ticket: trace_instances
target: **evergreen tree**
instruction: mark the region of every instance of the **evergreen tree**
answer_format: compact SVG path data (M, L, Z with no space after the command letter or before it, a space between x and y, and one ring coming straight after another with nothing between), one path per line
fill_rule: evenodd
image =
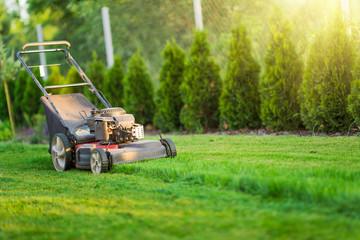
M124 92L123 85L124 73L121 61L121 59L119 56L115 56L114 61L114 65L106 72L102 90L104 94L112 106L118 107L122 107L123 105L123 97L124 99L123 92Z
M350 92L352 77L352 66L355 59L354 47L347 33L347 29L340 13L338 14L333 24L329 25L327 31L320 33L316 38L312 46L307 60L307 64L304 76L304 80L301 89L301 116L307 129L312 129L317 126L321 126L323 131L330 132L341 131L345 131L350 124L351 118L347 110L347 98Z
M251 44L244 26L239 26L232 31L232 40L229 51L228 58L226 77L225 77L219 104L221 115L220 120L221 127L228 128L233 130L246 127L255 128L260 127L259 108L260 102L258 90L260 67L252 56L251 53Z
M129 113L134 115L137 123L143 124L147 124L151 122L153 118L153 112L155 108L153 98L153 88L151 80L146 68L144 61L140 54L140 49L130 58L129 62L127 74L128 74L124 82L124 109Z
M27 81L28 78L32 79L28 73L25 69L22 69L18 75L15 81L14 94L14 116L16 125L20 125L24 124L23 106L22 105L23 101L22 100L24 96L25 88Z
M295 45L291 39L291 27L289 23L283 20L281 15L278 15L274 21L271 31L271 42L265 60L265 72L260 81L261 115L262 122L264 126L269 127L275 130L289 130L298 128L301 123L300 114L300 108L298 100L298 91L302 78L302 70L303 66L300 58L296 51Z
M13 106L12 108L14 96L13 98L12 93L12 92L14 92L9 89L9 84L12 90L14 85L13 81L16 75L20 69L20 62L13 59L13 52L9 54L0 35L0 84L3 85L4 89L0 94L4 93L7 105L9 117L10 122L12 131L12 135L14 138L16 134L15 130L15 126L13 114Z
M180 118L179 120L180 113L183 103L181 96L180 90L180 86L183 81L184 76L185 62L185 53L176 43L174 39L171 43L169 42L167 43L165 48L162 53L162 55L165 60L162 66L160 74L160 86L157 92L156 99L156 112L154 118L154 125L160 129L165 132L178 129L180 126Z
M51 72L51 73L46 81L46 86L51 86L55 85L66 84L65 82L65 78L61 75L60 70L58 66L53 66L50 68ZM62 89L53 89L49 90L52 94L60 94L61 90Z
M71 67L68 72L64 84L71 84L78 83L82 83L84 82L82 79L74 66L71 66ZM63 88L60 90L60 94L64 94L79 93L84 92L84 89L88 90L87 89L83 87L73 87L69 88Z
M356 64L354 66L352 74L353 78L353 80L351 84L351 91L348 97L348 110L351 116L359 126L360 124L360 56L358 56Z
M26 78L26 83L24 87L24 94L22 99L21 100L21 104L23 111L24 117L27 119L25 119L28 123L31 121L31 117L35 114L39 113L39 111L41 107L40 99L43 95L41 91L35 83L33 79L32 79L30 75ZM34 68L32 71L34 75L43 87L43 81L41 77L40 78L40 73L39 68Z
M92 62L88 63L88 73L87 75L90 80L96 88L100 91L102 90L103 83L104 79L105 69L104 63L99 59L97 53L93 50ZM89 99L95 106L100 107L101 102L100 101L95 94L91 93L88 91L86 91L85 94Z
M184 103L183 109L181 110L180 119L185 128L191 131L203 132L204 129L215 127L219 126L219 112L218 107L221 88L220 69L210 54L209 44L207 40L207 34L204 32L196 31L189 59L187 65L184 81L181 86L181 91Z

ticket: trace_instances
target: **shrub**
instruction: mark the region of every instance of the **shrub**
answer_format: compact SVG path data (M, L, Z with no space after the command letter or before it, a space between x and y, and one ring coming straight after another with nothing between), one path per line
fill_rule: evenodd
M41 114L35 114L33 117L32 126L28 129L24 128L25 132L30 144L42 144L47 142L45 141L49 141L49 136L47 128L46 120L45 115Z
M302 78L302 63L299 56L296 51L295 46L291 38L291 27L288 22L281 20L282 16L275 18L271 31L271 41L265 60L265 71L260 81L261 114L260 114L263 125L276 130L289 130L298 128L301 123L300 110L297 94Z
M151 80L146 68L144 61L140 54L140 50L138 50L131 58L129 61L127 76L124 83L124 107L126 111L134 115L137 122L143 124L147 124L151 122L153 118L154 105L153 96L153 88Z
M104 63L99 59L97 54L94 50L92 58L92 62L88 63L87 70L87 75L88 77L96 88L100 91L102 90L103 83L104 79L105 69ZM100 101L95 94L91 93L88 91L86 91L85 94L89 99L95 106L99 107L101 103Z
M114 65L106 72L102 90L104 94L108 100L113 106L122 107L123 105L123 91L124 93L123 85L124 73L121 61L121 59L119 56L115 56L114 61Z
M13 81L16 75L20 69L20 61L14 60L13 53L9 53L9 49L5 47L1 34L0 35L0 119L8 118L4 115L8 113L8 106L10 113L8 116L10 120L12 126L12 130L14 130L14 124L12 115L13 113L12 104L14 99L13 92L14 85ZM1 23L0 26L1 28Z
M42 109L40 99L43 94L34 81L29 74L26 79L26 83L24 87L24 94L22 99L21 100L21 106L23 111L23 115L28 124L31 122L31 117L39 112L40 108ZM42 86L43 86L43 81L41 77L40 78L40 73L38 68L34 68L36 69L33 69L33 73Z
M347 109L347 99L350 89L352 78L352 67L355 57L353 45L347 33L347 29L340 13L333 23L328 27L327 31L320 33L316 38L312 46L307 60L307 64L304 76L304 80L301 89L301 116L307 129L312 129L316 126L322 126L323 131L329 132L342 131L346 130L350 123L351 119Z
M84 82L78 73L75 67L73 66L72 65L68 72L65 80L65 84L69 84L80 83ZM85 87L72 87L70 88L65 88L61 89L60 93L63 94L69 94L73 93L84 92Z
M351 84L351 91L348 97L348 110L351 116L359 126L360 124L360 55L357 60L357 62L354 66L352 74L353 78L353 80Z
M179 120L180 113L183 103L181 96L180 90L180 86L183 81L184 76L185 62L185 53L176 43L174 39L172 42L168 42L165 48L162 53L162 55L165 60L162 66L160 74L160 86L157 92L155 104L156 104L156 112L154 118L154 125L160 129L165 132L178 129L180 126L180 118Z
M0 142L3 141L7 141L11 140L12 137L11 126L9 121L4 121L6 122L0 122Z
M181 86L181 91L184 103L184 106L181 111L180 120L187 130L201 132L205 129L219 126L219 112L218 107L221 88L220 69L211 56L209 46L207 39L207 35L205 32L195 31L194 41L191 50L190 57L187 64L184 80Z
M244 26L239 26L232 31L232 39L228 55L227 70L220 98L220 110L221 114L220 121L221 127L232 129L232 130L246 127L255 128L259 127L261 124L259 116L259 107L260 103L258 89L260 67L251 55L251 44Z
M23 103L22 98L23 100L25 89L29 77L29 81L32 80L32 79L28 73L24 68L23 70L21 70L17 77L15 81L14 94L14 116L16 125L20 125L24 124L24 115L22 103ZM32 83L37 87L34 82Z
M58 66L53 66L50 68L51 72L51 73L48 78L46 82L46 86L51 86L55 85L66 84L65 82L65 78L61 75L60 70ZM50 90L52 94L60 94L60 93L62 89L54 89Z

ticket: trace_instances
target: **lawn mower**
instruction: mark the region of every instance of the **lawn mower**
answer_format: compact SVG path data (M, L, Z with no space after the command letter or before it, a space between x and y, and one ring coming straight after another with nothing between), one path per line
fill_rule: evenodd
M44 95L40 98L45 112L50 140L49 154L51 154L53 165L56 171L66 171L73 167L81 169L89 169L96 174L107 172L114 165L133 162L142 160L177 156L176 148L172 140L160 136L160 140L147 140L137 141L144 138L144 132L143 125L135 123L135 119L133 115L127 113L123 108L117 107L112 107L102 92L97 89L69 53L70 43L66 41L53 41L49 42L26 43L16 55L29 74L33 79ZM71 84L48 86L43 87L30 69L40 67L40 73L44 72L44 66L63 65L74 66L81 78L84 82ZM22 56L30 54L46 54L55 52L64 55L65 62L53 64L28 66ZM48 89L71 88L78 88L81 87L89 87L89 92L94 93L104 106L104 109L97 109L82 93L62 94L56 94L48 93ZM58 48L34 50L25 50L29 47L48 46L53 45L67 45L67 50L63 48Z

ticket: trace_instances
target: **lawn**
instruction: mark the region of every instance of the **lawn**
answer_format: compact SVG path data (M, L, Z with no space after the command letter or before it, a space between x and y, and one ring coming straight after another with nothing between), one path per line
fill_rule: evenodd
M35 145L0 143L0 239L181 239L360 239L360 139L356 137L242 136L210 135L189 135L185 136L170 136L174 141L178 150L178 157L171 159L161 159L116 166L107 174L93 175L90 171L73 169L67 172L55 172L45 145Z

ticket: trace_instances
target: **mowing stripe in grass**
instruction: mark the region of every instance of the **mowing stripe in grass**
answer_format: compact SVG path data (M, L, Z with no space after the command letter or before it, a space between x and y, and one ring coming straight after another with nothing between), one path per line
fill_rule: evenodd
M358 138L304 138L283 136L279 137L265 137L261 139L263 146L272 146L270 155L267 151L252 153L248 150L244 153L239 150L240 143L244 143L243 148L250 147L255 148L261 146L253 142L251 144L244 142L249 136L222 136L223 141L219 144L214 141L210 141L203 147L201 152L182 151L184 147L180 141L179 150L179 156L175 159L162 159L131 164L120 165L115 167L113 172L118 173L135 174L162 179L166 181L173 180L187 182L193 184L210 185L224 187L264 197L292 199L312 203L323 203L336 206L339 212L346 212L351 213L356 217L360 217L360 170L360 163L356 155L360 157L359 145ZM310 147L313 151L319 153L322 160L309 160L307 155L302 152ZM200 140L201 136L188 136L191 138ZM332 152L330 161L327 157L328 152ZM334 147L340 151L333 152ZM319 140L320 144L316 144L315 140ZM353 153L345 155L340 153ZM324 145L324 140L329 142ZM286 142L280 140L287 140Z
M301 138L292 136L274 137L196 135L194 136L171 136L178 149L179 157L174 159L161 159L117 166L108 174L95 175L90 172L73 169L66 172L55 172L46 146L39 146L0 144L0 239L155 239L284 239L357 239L360 235L360 223L358 206L359 194L359 138Z

